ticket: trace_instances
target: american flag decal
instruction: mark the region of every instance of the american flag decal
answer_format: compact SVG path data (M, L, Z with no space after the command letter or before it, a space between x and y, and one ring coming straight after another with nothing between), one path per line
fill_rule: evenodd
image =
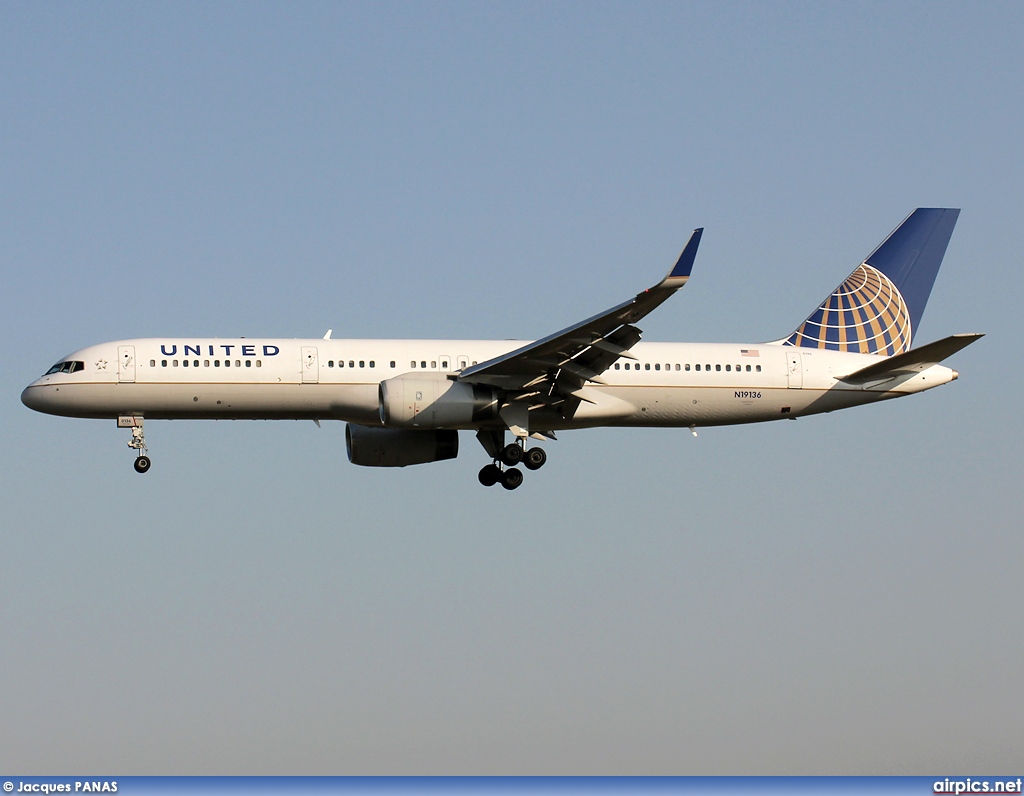
M740 352L742 356L751 357L759 357L759 351L755 349L741 349Z

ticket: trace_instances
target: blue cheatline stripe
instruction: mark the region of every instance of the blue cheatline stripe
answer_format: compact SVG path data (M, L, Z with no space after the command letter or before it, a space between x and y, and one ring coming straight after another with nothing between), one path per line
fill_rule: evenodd
M529 794L546 793L653 793L722 796L726 794L890 794L901 796L924 796L937 793L955 794L954 785L968 781L968 777L942 775L931 777L525 777L139 777L27 777L3 776L5 792L38 793L42 790L26 790L26 786L50 786L51 792L92 793L94 784L101 787L95 792L134 796L175 793L200 794L283 793L325 794L330 793L360 794L473 793ZM1019 788L1020 779L1010 775L981 777L972 775L969 779L976 784L989 783L987 793L994 793L993 783L1011 784ZM56 784L68 787L67 791L51 790ZM1020 793L1019 789L1003 791Z

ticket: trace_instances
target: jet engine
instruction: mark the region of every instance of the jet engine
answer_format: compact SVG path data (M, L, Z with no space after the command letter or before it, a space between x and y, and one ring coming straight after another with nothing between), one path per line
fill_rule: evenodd
M497 391L490 387L457 381L442 377L434 378L407 375L381 381L379 388L379 408L381 420L385 426L403 428L445 428L460 427L497 417L500 403Z
M456 458L458 452L458 432L454 430L412 430L368 427L349 423L346 427L346 448L349 461L356 465L376 467L399 467Z

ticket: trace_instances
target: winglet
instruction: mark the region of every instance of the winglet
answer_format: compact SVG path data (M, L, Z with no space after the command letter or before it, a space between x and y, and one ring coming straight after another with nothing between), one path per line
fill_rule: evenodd
M667 275L660 286L681 287L688 279L691 273L702 234L704 228L699 228L694 230L688 242L681 253L676 264Z

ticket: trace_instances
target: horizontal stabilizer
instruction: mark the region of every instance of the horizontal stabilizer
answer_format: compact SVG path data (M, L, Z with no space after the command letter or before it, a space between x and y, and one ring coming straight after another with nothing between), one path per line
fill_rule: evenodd
M980 332L954 335L903 353L890 357L861 369L842 378L844 382L859 383L907 373L920 372L940 362L984 336Z

